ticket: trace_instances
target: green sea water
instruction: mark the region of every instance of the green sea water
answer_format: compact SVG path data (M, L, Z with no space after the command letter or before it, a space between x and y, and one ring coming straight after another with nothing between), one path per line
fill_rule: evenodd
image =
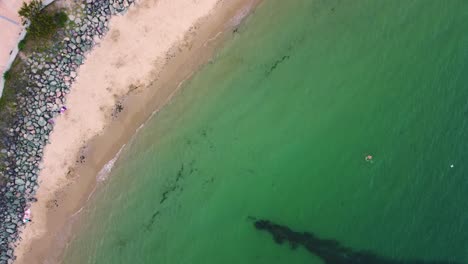
M468 264L468 1L410 0L360 1L314 0L265 0L219 53L216 58L191 80L168 106L152 118L125 148L106 182L98 189L85 211L83 227L67 249L64 263L171 263L324 263L301 246L294 250L289 246L276 244L270 234L254 229L253 218L269 219L298 231L309 231L322 238L333 239L355 250L368 250L378 255L398 259L443 260ZM373 162L367 162L364 157L373 154Z

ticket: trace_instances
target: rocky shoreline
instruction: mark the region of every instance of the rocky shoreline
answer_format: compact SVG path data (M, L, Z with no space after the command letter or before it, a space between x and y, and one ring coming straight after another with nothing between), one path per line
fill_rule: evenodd
M0 264L12 263L15 259L14 252L14 247L20 236L24 212L35 199L35 194L38 187L38 177L44 148L48 143L49 135L54 126L54 118L66 109L66 96L70 91L71 86L77 76L77 69L84 61L86 55L107 32L109 20L112 15L124 13L136 0L83 0L69 16L72 26L64 32L66 36L60 43L56 43L52 49L43 53L34 53L26 59L27 65L24 75L28 80L28 85L25 89L27 94L19 98L17 102L19 113L8 132L7 138L3 139L6 143L6 148L0 150L6 157L2 162L3 168L0 172L7 179L7 183L0 189Z

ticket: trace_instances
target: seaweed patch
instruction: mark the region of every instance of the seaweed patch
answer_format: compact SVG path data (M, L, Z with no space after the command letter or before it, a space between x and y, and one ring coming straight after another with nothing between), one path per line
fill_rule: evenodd
M181 180L185 178L185 176L191 175L192 174L198 170L194 168L195 160L193 160L188 164L188 168L182 163L179 169L177 170L176 175L173 181L166 190L162 193L160 201L160 204L162 204L168 199L170 194L178 189L180 190L180 193L183 189L183 187L181 187Z
M155 222L157 217L160 213L159 210L155 212L151 217L150 221L145 225L145 229L148 231L150 231L152 228Z
M323 260L324 263L329 264L462 264L454 261L438 261L416 260L400 260L378 255L370 251L356 250L342 245L339 241L330 239L321 239L314 234L309 232L301 232L295 231L286 226L276 224L268 220L257 220L253 217L249 217L248 220L255 220L254 225L257 230L265 231L271 234L274 240L277 244L289 243L292 250L302 245L307 251Z
M184 166L184 164L182 164L178 172L177 171L176 182L177 182L181 179L183 178Z
M279 65L280 64L284 62L286 60L290 58L290 56L289 55L285 55L280 59L276 60L274 63L266 73L267 76L271 74Z
M167 189L164 193L163 191L162 197L160 201L160 204L164 203L168 198L168 196L169 194L177 189L177 186L176 185L172 186L168 191Z

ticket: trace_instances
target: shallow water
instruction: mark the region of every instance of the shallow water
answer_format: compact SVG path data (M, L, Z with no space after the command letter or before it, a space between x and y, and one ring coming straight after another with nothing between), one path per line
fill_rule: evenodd
M378 255L396 259L444 260L468 263L468 162L468 122L468 1L405 0L397 1L369 1L266 0L232 38L214 60L190 81L172 103L155 116L124 149L111 174L94 196L84 218L83 231L78 234L67 251L65 263L322 263L318 257L300 246L294 250L289 246L276 244L268 233L254 229L253 218L268 219L297 231L309 231L322 238L333 239L354 250L368 250ZM367 154L373 155L372 163L364 160Z

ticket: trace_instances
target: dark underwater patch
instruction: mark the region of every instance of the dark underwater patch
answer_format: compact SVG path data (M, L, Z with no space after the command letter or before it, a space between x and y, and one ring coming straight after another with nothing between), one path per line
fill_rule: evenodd
M289 55L285 55L279 59L275 61L268 71L266 72L266 76L270 75L278 66L286 60L290 58L290 56Z
M171 193L177 190L183 191L181 190L183 190L182 186L181 188L182 180L187 176L191 175L198 170L194 167L195 163L195 160L193 160L188 164L188 168L182 163L180 167L176 173L173 183L170 184L167 188L167 190L162 193L160 201L160 204L164 203L169 197Z
M302 245L307 251L321 259L326 264L460 264L462 263L451 261L437 261L415 260L402 260L392 259L384 256L380 256L372 252L368 251L356 250L342 245L339 241L330 239L321 239L314 234L309 232L300 232L294 231L288 227L271 222L268 220L256 220L252 217L249 217L250 220L255 220L254 225L257 230L265 231L271 234L274 240L277 244L289 243L292 250Z
M159 210L154 213L153 214L151 217L150 221L145 225L145 229L148 231L150 231L152 228L156 220L156 219L160 213Z

